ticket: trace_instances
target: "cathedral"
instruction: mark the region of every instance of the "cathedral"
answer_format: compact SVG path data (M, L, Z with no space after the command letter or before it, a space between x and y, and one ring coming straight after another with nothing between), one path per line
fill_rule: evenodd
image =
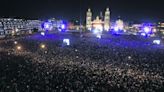
M86 26L87 30L91 30L89 31L96 29L100 31L104 31L102 30L107 31L109 31L110 27L110 12L108 7L105 12L105 14L104 19L101 18L100 20L101 15L100 17L98 16L97 15L96 19L92 19L92 13L91 9L88 9L87 13L86 14Z

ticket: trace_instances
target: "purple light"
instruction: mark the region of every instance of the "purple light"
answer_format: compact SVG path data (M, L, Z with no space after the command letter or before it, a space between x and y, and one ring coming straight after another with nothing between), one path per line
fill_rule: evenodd
M62 30L62 29L58 29L60 33Z
M144 32L146 33L150 33L151 32L151 28L149 27L144 27Z
M45 28L48 29L50 27L49 24L45 24Z
M50 22L46 22L43 24L43 28L46 30L51 30L52 28L52 24Z

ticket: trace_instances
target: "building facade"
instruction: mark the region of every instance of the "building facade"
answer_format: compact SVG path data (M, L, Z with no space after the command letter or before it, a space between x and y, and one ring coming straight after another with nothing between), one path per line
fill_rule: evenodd
M105 12L104 23L104 30L109 30L110 28L110 12L108 7Z
M43 30L47 30L55 32L57 32L61 29L66 29L67 25L67 22L62 20L58 20L54 18L52 18L47 20L43 22L42 23L42 28Z
M0 34L3 34L7 36L8 35L19 35L27 33L31 33L31 31L35 28L39 30L41 27L41 21L37 20L29 20L21 19L7 18L1 18L0 21L0 31L1 29ZM3 33L2 31L3 29Z
M86 16L87 14L86 19L86 26L87 30L91 30L92 28L92 14L91 9L88 9L87 13Z
M3 24L4 23L0 22L0 37L4 37L5 36L5 32L3 28Z
M104 15L104 19L101 18L99 18L103 16L101 12L101 16L99 17L98 15L95 20L94 18L93 20L91 8L90 10L89 8L86 14L86 29L89 30L95 29L95 28L102 31L105 30L105 31L109 31L110 27L110 13L109 8L107 8Z
M158 30L164 34L164 23L160 23L162 22L158 23Z

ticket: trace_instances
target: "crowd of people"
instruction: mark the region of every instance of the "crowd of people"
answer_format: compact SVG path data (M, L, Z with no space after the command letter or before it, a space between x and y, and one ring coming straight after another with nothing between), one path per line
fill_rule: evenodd
M108 38L102 38L102 39L91 37L79 37L71 35L57 35L51 34L46 36L35 35L16 39L5 40L0 42L0 91L5 92L64 92L163 92L164 90L164 49L162 45L158 46L153 44L147 40L143 38L135 36L112 36ZM70 40L70 45L64 44L62 39L66 38ZM22 48L20 49L15 48L19 45ZM44 43L44 48L40 46ZM17 41L17 43L13 42Z

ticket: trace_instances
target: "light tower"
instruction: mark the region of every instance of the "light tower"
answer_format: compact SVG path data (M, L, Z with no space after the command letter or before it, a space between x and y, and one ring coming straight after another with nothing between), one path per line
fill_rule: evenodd
M110 12L108 7L105 12L104 23L104 29L105 31L109 31L110 27Z
M91 9L88 9L86 19L86 26L87 30L91 30L92 28L92 14Z

